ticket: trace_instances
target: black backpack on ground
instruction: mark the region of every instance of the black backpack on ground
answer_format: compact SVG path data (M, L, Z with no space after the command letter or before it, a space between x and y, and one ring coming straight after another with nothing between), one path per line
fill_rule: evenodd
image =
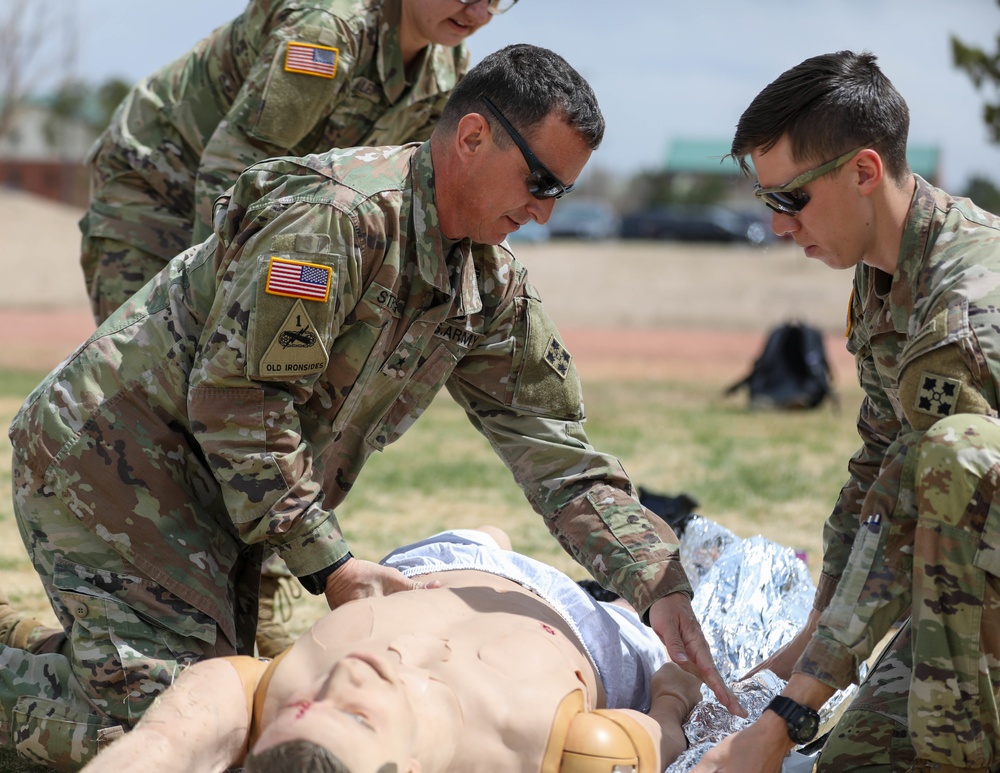
M832 386L832 376L826 356L821 332L815 328L794 320L783 323L769 333L763 351L755 361L749 374L728 388L724 394L731 395L744 388L749 390L750 408L798 409L815 408L828 398L837 406L837 398Z

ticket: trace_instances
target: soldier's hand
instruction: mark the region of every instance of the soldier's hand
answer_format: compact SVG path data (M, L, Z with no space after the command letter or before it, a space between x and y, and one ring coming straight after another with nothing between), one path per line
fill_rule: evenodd
M671 593L653 603L649 613L650 624L666 647L670 660L686 671L702 679L724 707L736 716L746 717L747 713L732 690L727 686L715 664L709 647L687 596L682 593Z
M425 583L407 577L396 569L352 557L327 578L325 594L329 607L333 609L351 600L376 596L383 596L402 591L439 587L439 582Z

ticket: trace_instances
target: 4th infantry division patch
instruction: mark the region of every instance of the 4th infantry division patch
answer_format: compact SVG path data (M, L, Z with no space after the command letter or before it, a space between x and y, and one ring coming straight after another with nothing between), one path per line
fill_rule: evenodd
M920 385L914 401L914 409L920 412L938 418L953 415L957 410L959 394L963 383L958 380L925 371L920 376Z
M550 340L544 354L544 360L556 373L560 378L565 379L569 373L569 369L572 359L570 354L560 342L553 336Z

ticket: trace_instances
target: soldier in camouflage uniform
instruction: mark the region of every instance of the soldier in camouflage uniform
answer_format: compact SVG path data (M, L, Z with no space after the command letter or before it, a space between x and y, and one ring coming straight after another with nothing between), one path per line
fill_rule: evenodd
M849 463L850 476L826 525L823 573L809 621L793 642L761 664L790 680L784 690L791 725L774 710L715 749L696 770L778 770L783 755L794 746L792 724L859 677L858 669L895 625L900 627L825 744L818 772L1000 770L1000 496L1000 218L928 184L910 171L905 157L909 109L870 55L844 52L807 59L767 86L742 115L731 149L747 173L749 154L759 181L756 192L771 207L774 231L792 236L807 254L833 267L856 270L846 333L865 395L857 423L864 444Z
M209 657L252 653L261 558L265 548L276 550L303 585L335 607L349 599L421 587L395 570L352 557L335 515L371 454L396 441L444 386L492 444L554 536L575 559L642 613L683 668L699 672L734 712L740 705L720 678L693 612L675 535L663 521L645 512L619 460L595 450L586 439L580 381L572 357L504 238L528 220L547 222L557 198L569 190L603 135L604 123L591 88L564 60L547 50L521 44L490 55L460 82L429 142L398 147L358 148L256 163L219 202L214 236L176 257L31 394L12 424L15 512L26 545L68 639L54 656L0 647L0 741L68 770L92 756L103 738L133 725L182 665Z
M214 199L232 185L243 168L269 157L320 152L333 147L392 145L427 139L455 82L467 71L469 56L464 40L517 0L251 0L243 14L218 28L188 53L143 80L125 98L91 153L91 202L80 224L82 233L81 265L98 325L178 253L206 239L212 231L211 215Z
M468 68L469 53L462 41L517 0L251 0L243 14L213 32L190 52L142 81L125 99L93 151L90 207L82 220L82 268L98 325L180 252L210 236L212 204L246 166L267 157L362 145L393 145L428 138L451 89ZM292 641L275 614L280 577L289 575L280 560L266 560L258 646L263 654L275 655Z

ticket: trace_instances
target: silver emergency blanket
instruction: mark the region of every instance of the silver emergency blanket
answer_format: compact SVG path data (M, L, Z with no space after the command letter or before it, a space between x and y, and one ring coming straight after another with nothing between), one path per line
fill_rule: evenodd
M786 683L768 670L743 681L738 680L795 635L807 621L816 589L805 563L793 550L760 537L741 539L727 529L699 516L693 516L685 526L680 549L681 561L694 589L693 607L724 679L729 683L750 715L746 719L733 716L717 701L707 687L703 688L704 700L696 706L683 727L691 747L669 767L665 773L688 773L706 752L724 737L749 725L759 717L773 696L779 693ZM815 759L795 752L786 761L782 771L810 770ZM827 720L856 687L836 694L821 710L821 720Z

